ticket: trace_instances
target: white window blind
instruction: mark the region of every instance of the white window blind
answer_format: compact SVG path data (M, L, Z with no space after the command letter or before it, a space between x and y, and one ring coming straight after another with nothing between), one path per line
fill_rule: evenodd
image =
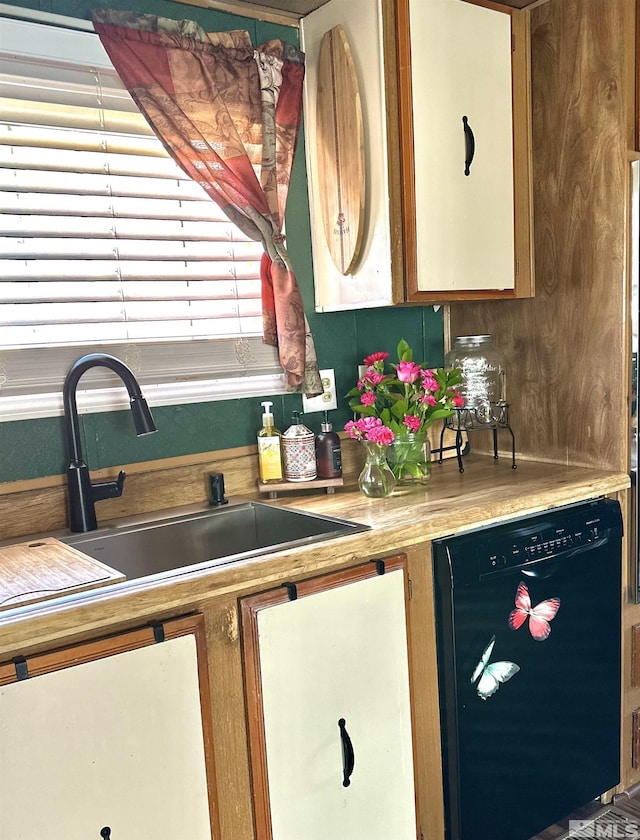
M83 352L109 351L132 364L143 386L189 381L192 392L194 381L260 377L246 393L272 390L282 377L275 350L263 345L259 268L262 246L248 239L170 158L141 115L110 64L96 34L6 18L0 22L0 420L8 398L54 391L61 385L68 366ZM111 375L97 370L82 379L83 386L104 388Z

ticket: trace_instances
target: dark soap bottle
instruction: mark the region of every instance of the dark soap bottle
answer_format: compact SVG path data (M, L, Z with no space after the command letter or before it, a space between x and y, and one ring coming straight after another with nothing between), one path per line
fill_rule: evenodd
M342 476L341 446L338 434L332 431L332 425L328 419L328 413L325 412L324 420L321 424L321 431L316 437L315 443L318 478L326 479L333 478L338 478Z

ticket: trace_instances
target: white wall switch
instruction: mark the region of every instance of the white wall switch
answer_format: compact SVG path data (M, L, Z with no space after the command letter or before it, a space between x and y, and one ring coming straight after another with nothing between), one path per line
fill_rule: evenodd
M335 375L333 369L322 369L319 371L323 388L323 393L309 399L302 395L303 413L310 413L337 409L337 402L335 384Z

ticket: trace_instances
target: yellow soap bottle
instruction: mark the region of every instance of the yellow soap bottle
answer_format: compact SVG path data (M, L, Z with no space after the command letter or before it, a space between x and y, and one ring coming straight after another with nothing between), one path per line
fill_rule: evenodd
M275 428L273 415L271 412L272 402L265 401L260 404L263 408L262 426L257 435L260 481L264 483L269 482L282 481L283 477L282 457L281 432Z

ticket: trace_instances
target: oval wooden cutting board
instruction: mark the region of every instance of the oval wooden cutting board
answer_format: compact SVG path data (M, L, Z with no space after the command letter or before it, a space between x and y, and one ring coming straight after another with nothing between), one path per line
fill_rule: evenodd
M363 236L365 197L365 171L363 126L360 97L352 54L343 28L339 25L327 31L322 38L318 64L316 110L317 161L323 224L327 245L333 261L342 275L352 272L360 252Z

